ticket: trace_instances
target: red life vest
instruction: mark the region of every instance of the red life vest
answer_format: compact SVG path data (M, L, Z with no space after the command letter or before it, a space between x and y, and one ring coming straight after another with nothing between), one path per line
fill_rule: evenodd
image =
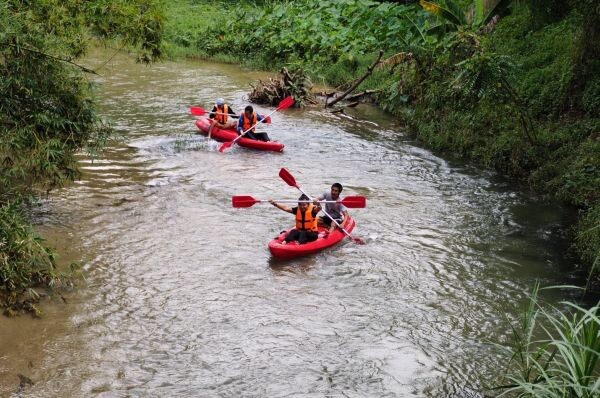
M242 130L243 132L247 131L251 127L257 124L258 122L257 114L253 111L251 118L248 118L246 114L244 113ZM252 128L253 129L249 131L254 133L255 128Z
M313 209L314 207L311 203L303 214L299 206L296 215L296 230L305 230L317 232L318 231L317 224L317 218L313 214Z
M216 109L215 120L221 124L225 124L228 118L228 113L229 109L227 104L223 104L222 109L217 105L215 105Z

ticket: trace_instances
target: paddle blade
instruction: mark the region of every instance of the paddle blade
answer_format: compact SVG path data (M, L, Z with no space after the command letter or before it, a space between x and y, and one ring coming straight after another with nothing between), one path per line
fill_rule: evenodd
M295 187L297 187L297 184L295 179L293 175L285 168L281 168L279 175L288 185Z
M366 198L363 196L348 196L343 199L339 202L348 208L365 208L366 206Z
M261 202L250 196L243 195L239 195L237 196L233 196L232 199L232 204L234 208L247 208L251 207L255 204Z
M190 107L190 113L195 116L202 116L206 114L206 110L201 107Z
M357 244L361 245L365 245L366 243L365 241L359 238L355 237L349 236L350 239Z
M267 116L264 120L265 123L270 124L271 122L271 116Z
M277 108L279 110L287 109L288 108L294 104L294 99L292 96L288 96L281 101Z
M230 142L225 142L219 147L218 151L222 153L224 152L232 146L233 142L234 141L228 141Z

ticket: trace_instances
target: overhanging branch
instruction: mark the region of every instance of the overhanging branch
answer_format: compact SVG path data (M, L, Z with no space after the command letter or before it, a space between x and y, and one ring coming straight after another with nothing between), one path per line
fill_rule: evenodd
M61 62L68 63L77 67L84 71L84 72L93 74L98 75L96 71L75 63L69 60L60 58L43 52L38 50L33 49L4 42L0 42L0 45L11 47L33 53L43 56L47 58L53 59Z

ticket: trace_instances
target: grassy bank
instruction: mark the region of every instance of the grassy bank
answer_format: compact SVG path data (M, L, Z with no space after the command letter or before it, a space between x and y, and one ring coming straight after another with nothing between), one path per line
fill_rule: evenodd
M592 72L600 67L599 50L593 39L600 36L594 27L600 19L592 1L554 2L542 11L535 1L517 2L498 19L476 20L469 16L469 2L441 2L451 14L429 10L414 2L407 4L352 0L337 2L266 2L258 7L247 3L236 4L178 0L169 5L166 34L173 54L203 57L242 63L256 67L275 70L284 65L310 70L313 80L335 86L343 84L361 75L382 49L386 53L385 67L378 70L358 88L382 90L375 100L383 108L405 121L413 135L427 147L442 153L472 161L527 184L537 192L580 209L580 222L573 227L573 248L588 267L599 261L600 249L600 76ZM182 10L187 9L196 16L191 20ZM462 14L448 5L462 6Z

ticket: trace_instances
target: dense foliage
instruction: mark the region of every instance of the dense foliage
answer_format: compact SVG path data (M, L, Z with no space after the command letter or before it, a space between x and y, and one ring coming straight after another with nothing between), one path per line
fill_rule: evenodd
M59 279L53 252L44 246L31 227L23 211L23 204L31 200L36 192L45 191L72 179L78 174L74 154L84 148L94 150L104 142L111 130L95 114L92 98L91 85L84 73L94 73L75 63L84 54L92 39L119 40L125 44L139 48L139 61L148 62L160 56L162 17L149 0L125 1L104 1L50 0L35 2L9 1L0 4L0 164L0 276L0 304L6 307L12 306L20 292L37 285L50 286Z
M569 302L560 303L566 307L562 311L544 305L538 301L539 284L534 289L528 309L523 314L520 325L513 327L512 340L508 345L499 345L507 351L512 365L504 378L494 390L500 391L500 396L560 398L569 397L588 398L597 397L600 391L600 309L598 305L586 309Z

